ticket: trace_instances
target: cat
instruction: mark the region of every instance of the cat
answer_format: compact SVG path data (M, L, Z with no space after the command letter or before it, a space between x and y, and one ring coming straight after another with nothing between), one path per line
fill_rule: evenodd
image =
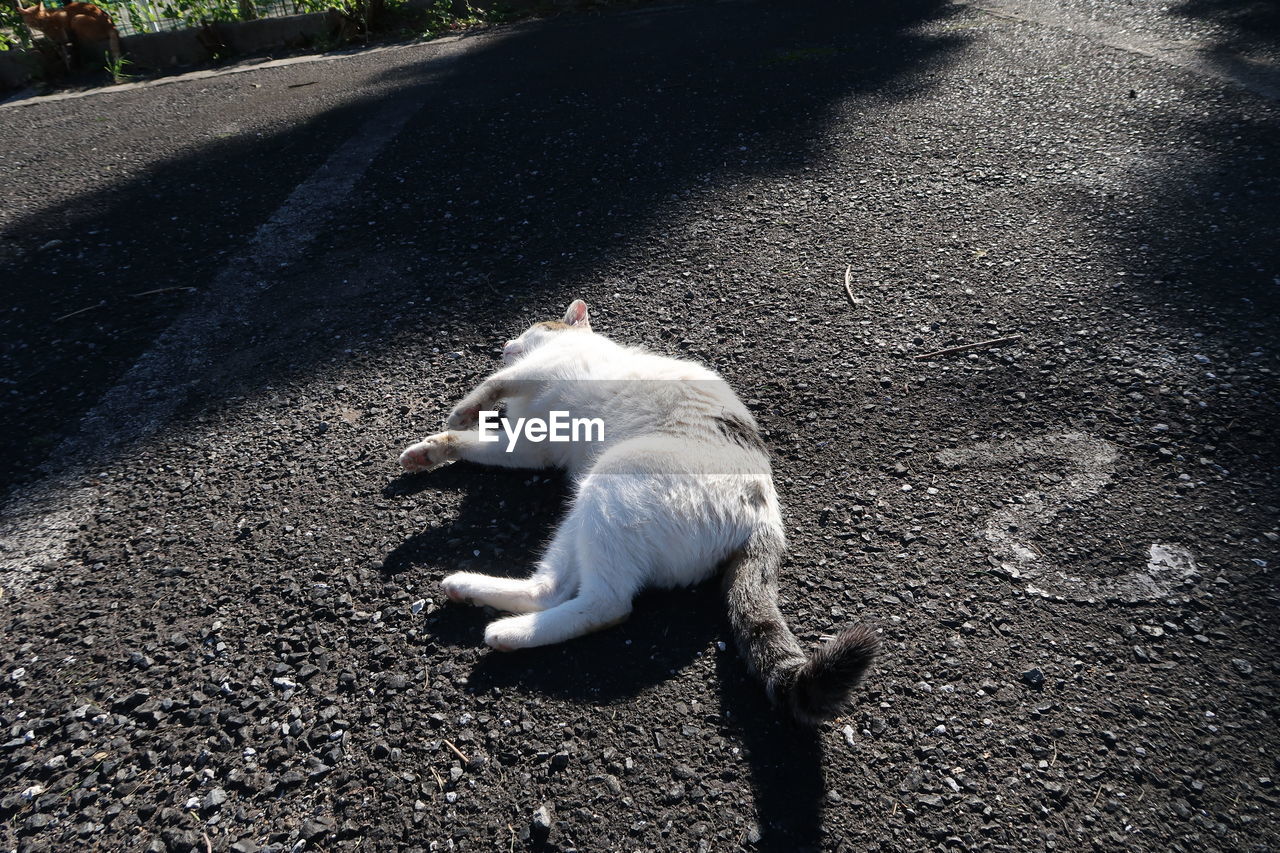
M25 8L18 4L18 10L27 26L33 30L38 30L51 40L60 52L69 71L72 63L72 56L94 48L106 42L112 60L118 63L121 56L119 34L109 14L104 10L90 3L80 2L70 2L59 8L46 9L42 0L37 5Z
M485 642L500 652L555 643L620 623L629 616L633 597L644 587L671 588L699 583L724 567L724 596L736 643L752 672L763 681L770 699L803 723L814 724L839 713L875 655L878 643L874 630L857 624L808 654L785 623L777 603L777 572L785 551L784 528L767 453L754 418L721 377L702 365L620 345L592 331L586 303L575 299L561 320L536 323L503 347L504 366L463 398L444 421L446 430L405 448L399 461L410 473L430 470L460 459L487 465L566 469L576 484L571 506L529 579L517 579L462 572L443 579L448 598L513 613L486 626ZM508 422L570 411L576 416L601 418L605 429L596 441L532 442L482 441L481 427L502 402Z

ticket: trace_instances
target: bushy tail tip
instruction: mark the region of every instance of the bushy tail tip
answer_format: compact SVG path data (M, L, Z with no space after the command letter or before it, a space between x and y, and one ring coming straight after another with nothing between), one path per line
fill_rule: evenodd
M878 637L872 627L856 625L845 629L833 640L816 649L797 670L787 692L788 703L795 718L806 725L815 725L840 713L847 705L854 689L875 658L879 647Z

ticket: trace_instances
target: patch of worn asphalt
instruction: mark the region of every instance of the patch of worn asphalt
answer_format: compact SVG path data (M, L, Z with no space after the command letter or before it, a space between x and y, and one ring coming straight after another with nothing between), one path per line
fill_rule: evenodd
M15 287L3 322L7 483L29 489L43 461L176 319L193 309L294 191L395 99L416 105L400 131L270 282L208 309L237 320L201 342L203 367L154 391L177 397L166 425L125 445L45 465L78 476L90 504L57 564L1 580L0 847L18 849L316 849L557 850L1266 849L1276 846L1276 477L1277 105L1248 90L1103 43L1072 29L924 2L875 6L724 4L561 19L463 38L443 67L432 46L6 110L0 132L4 275ZM522 573L553 526L566 492L558 476L454 466L424 477L398 477L393 458L495 364L501 340L579 295L591 303L601 332L715 365L765 426L791 531L782 608L806 643L857 619L881 626L886 650L846 717L809 735L778 719L731 649L714 588L647 596L623 626L558 647L503 656L481 649L485 613L446 604L436 582L458 567ZM917 362L915 354L1015 334L1016 345ZM841 280L853 265L853 305Z

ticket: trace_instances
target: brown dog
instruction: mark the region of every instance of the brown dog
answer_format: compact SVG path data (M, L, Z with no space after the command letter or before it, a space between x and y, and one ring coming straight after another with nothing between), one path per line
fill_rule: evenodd
M18 6L18 10L29 28L40 31L53 42L60 52L69 71L72 65L72 55L99 47L105 42L113 61L118 62L121 55L118 31L107 12L93 4L84 2L70 2L59 8L46 9L42 0L37 5L25 8Z

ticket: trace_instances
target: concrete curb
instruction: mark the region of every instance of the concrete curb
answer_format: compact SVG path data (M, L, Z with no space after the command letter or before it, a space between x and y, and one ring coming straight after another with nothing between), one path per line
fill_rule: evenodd
M130 91L274 68L340 60L349 58L452 42L462 39L464 35L451 35L437 38L366 48L351 49L321 54L310 54L273 60L249 60L235 66L212 69L203 69L149 80L49 94L40 96L26 96L20 92L7 101L0 101L0 110L10 109L53 102L79 99L92 96Z

